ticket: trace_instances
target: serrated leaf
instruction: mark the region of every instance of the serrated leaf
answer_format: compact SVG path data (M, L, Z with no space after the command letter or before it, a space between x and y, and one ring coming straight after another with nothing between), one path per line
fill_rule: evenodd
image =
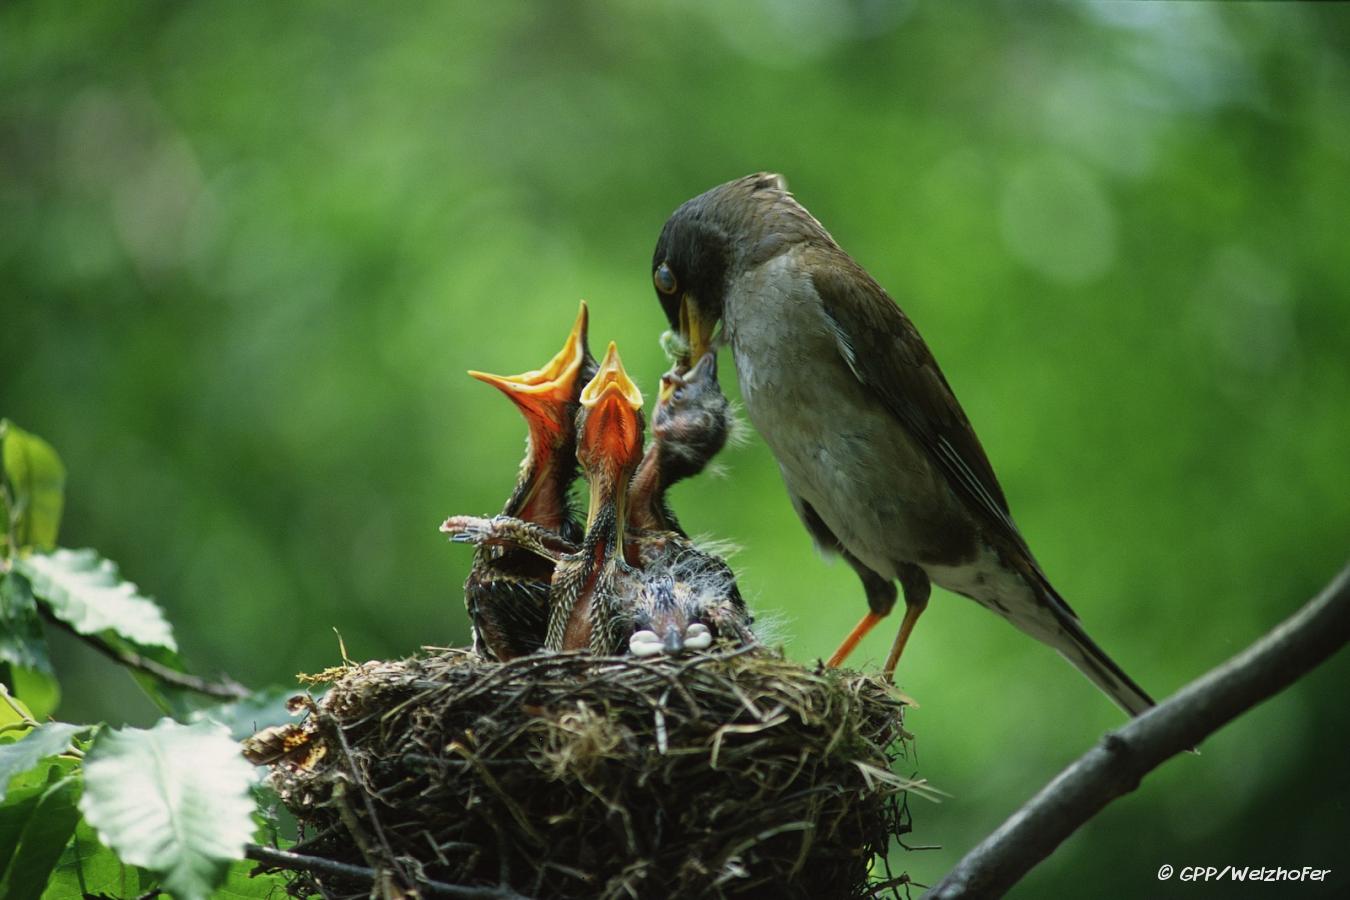
M0 896L10 900L38 900L80 818L76 803L80 794L80 780L69 776L48 787L39 798L21 832L18 844L0 878Z
M88 730L90 726L82 726L65 723L48 723L37 727L15 743L0 744L0 801L4 800L10 780L16 776L37 767L43 759L57 755L69 748L71 740L78 733Z
M27 579L15 572L0 573L0 662L52 675L53 671L37 608Z
M29 578L35 598L47 603L53 614L83 635L111 631L138 645L177 650L172 631L159 606L150 599L139 594L135 585L121 579L115 565L90 549L72 550L61 548L49 554L35 554L14 560L16 568Z
M10 486L18 513L17 538L19 546L48 550L55 548L63 506L66 472L60 458L47 442L19 428L8 420L0 420L0 442L3 446L3 464L5 479Z
M161 873L164 889L180 900L205 900L224 878L231 861L243 858L243 847L253 834L253 803L247 791L255 775L224 727L207 723L186 726L164 718L151 730L128 729L103 732L85 759L85 793L79 807L101 838L125 862Z

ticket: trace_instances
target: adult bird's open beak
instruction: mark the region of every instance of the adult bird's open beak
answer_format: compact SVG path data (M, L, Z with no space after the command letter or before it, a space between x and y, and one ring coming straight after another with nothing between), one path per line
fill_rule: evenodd
M502 376L471 370L467 372L470 376L498 388L517 405L532 427L541 427L551 431L561 430L568 425L564 409L576 398L577 381L589 353L587 344L588 310L586 303L582 301L575 321L561 350L543 368L511 376Z
M684 362L701 359L710 349L712 336L717 321L701 316L697 301L686 292L681 299L679 319L679 331L689 350L689 356Z

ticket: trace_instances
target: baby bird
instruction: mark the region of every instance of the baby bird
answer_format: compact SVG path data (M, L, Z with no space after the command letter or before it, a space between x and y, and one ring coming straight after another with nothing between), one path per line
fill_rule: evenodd
M588 309L583 301L563 348L540 369L514 376L498 376L471 370L470 375L501 390L518 407L529 427L525 454L514 491L501 513L578 541L582 535L568 504L568 490L577 476L575 421L580 391L597 370L587 345ZM505 661L534 652L543 645L549 614L548 596L554 566L548 559L512 545L485 545L477 548L465 587L465 601L472 624L475 650L485 658Z
M716 354L707 353L686 373L674 368L662 376L657 406L652 418L653 439L639 465L633 480L629 524L636 529L685 535L667 501L666 492L676 483L701 473L711 460L726 444L731 427L730 408L717 380Z
M695 547L679 524L665 496L671 485L700 473L726 443L731 425L730 408L718 384L715 354L708 353L684 374L678 368L665 374L652 422L653 440L634 475L629 522L628 559L644 573L642 585L632 605L629 650L639 656L705 649L722 636L737 642L752 640L751 620L730 568L724 561Z
M451 517L440 528L455 540L475 543L479 548L509 547L537 555L554 566L548 594L548 616L543 647L552 650L589 649L598 654L621 653L624 638L622 609L638 591L638 574L624 559L628 485L641 456L643 423L640 414L643 396L624 371L615 343L611 343L598 371L581 392L576 420L576 458L590 484L590 500L585 532L579 544L540 524L508 516L491 518Z
M730 425L729 406L716 381L716 361L710 354L686 373L666 373L653 419L654 439L639 463L635 455L641 441L640 394L624 373L613 344L597 374L580 394L576 452L592 491L585 536L579 543L538 523L503 515L492 518L452 517L441 527L456 541L474 542L481 549L510 547L539 556L555 568L549 592L550 615L546 647L557 650L588 648L597 653L620 653L625 645L638 657L705 649L721 637L739 643L754 641L750 618L729 567L722 560L698 550L681 530L664 496L671 484L700 472L726 441Z

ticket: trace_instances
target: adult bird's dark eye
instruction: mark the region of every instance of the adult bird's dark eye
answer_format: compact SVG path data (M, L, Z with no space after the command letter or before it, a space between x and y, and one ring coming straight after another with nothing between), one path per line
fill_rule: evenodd
M665 294L672 294L676 291L677 285L676 278L667 263L663 262L658 266L653 275L655 285L658 290Z

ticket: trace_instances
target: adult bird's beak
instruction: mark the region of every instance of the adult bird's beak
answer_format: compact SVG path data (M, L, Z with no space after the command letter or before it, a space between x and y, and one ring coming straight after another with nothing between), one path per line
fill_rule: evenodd
M689 360L699 360L708 352L711 346L712 334L717 322L701 315L696 299L687 293L682 296L679 318L679 330L689 349Z
M587 344L588 310L586 303L582 301L575 321L563 347L549 362L539 369L512 376L503 376L470 370L470 376L498 388L515 403L532 427L539 427L549 431L563 431L568 425L565 409L576 397L577 379L582 371L589 352Z
M643 403L642 393L625 372L615 343L611 342L596 374L581 392L580 402L586 411L586 423L580 439L587 456L593 459L608 459L621 467L635 465L641 452L642 426L638 413Z

